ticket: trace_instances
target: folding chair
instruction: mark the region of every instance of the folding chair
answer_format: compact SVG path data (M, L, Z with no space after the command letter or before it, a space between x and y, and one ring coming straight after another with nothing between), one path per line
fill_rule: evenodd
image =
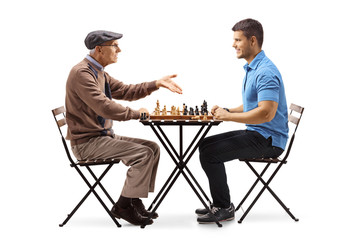
M115 203L106 190L100 182L113 165L119 163L121 160L111 159L95 159L77 160L75 163L71 156L66 142L63 136L61 128L66 125L65 113L65 109L63 106L52 110L53 115L57 124L61 137L63 145L65 149L68 159L70 162L70 166L74 168L78 172L89 188L89 190L72 211L67 217L62 224L59 224L60 227L64 226L87 198L92 192L109 215L116 225L118 227L122 227L119 223L111 213L110 211L98 194L95 190L95 187L99 186L108 198L112 204L116 204ZM91 169L90 167L95 165L108 165L101 175L98 178ZM88 170L91 176L95 179L95 182L92 186L78 166L84 167Z
M257 201L266 188L272 195L289 215L293 220L298 221L299 219L295 217L280 199L269 186L270 183L273 179L282 166L287 163L287 159L288 157L294 141L296 131L303 113L304 108L294 104L290 104L290 112L288 117L288 121L295 124L293 133L291 139L289 143L283 159L279 158L272 158L250 159L238 159L241 161L246 163L247 165L257 177L257 179L239 204L235 210L236 212L240 208L253 190L259 181L264 185L258 194L254 199L242 216L238 222L238 223L242 223L242 222ZM271 164L279 164L274 171L267 181L262 178L265 173ZM265 163L266 165L260 174L257 172L250 162Z

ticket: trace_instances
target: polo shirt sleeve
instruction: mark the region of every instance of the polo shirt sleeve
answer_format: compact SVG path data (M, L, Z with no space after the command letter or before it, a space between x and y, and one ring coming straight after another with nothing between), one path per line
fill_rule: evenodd
M272 71L268 69L264 69L264 71L261 71L257 77L256 87L257 91L258 98L258 102L265 101L274 101L278 103L279 102L280 88L280 81L278 77Z

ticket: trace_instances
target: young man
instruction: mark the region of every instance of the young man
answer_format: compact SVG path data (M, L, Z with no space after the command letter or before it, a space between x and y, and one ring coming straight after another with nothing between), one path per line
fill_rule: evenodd
M201 165L208 178L213 202L211 210L216 217L218 221L232 220L234 217L234 207L230 200L230 196L224 164L224 162L236 159L270 157L278 157L283 151L286 145L288 135L287 114L287 106L283 82L280 74L277 68L267 57L262 49L263 37L263 29L261 23L252 19L245 19L235 24L232 30L234 31L234 42L233 46L236 51L237 58L243 58L247 62L244 67L245 75L242 86L242 96L243 104L237 107L228 109L215 106L211 110L216 119L227 121L232 121L246 124L246 130L238 130L208 137L203 140L199 147ZM197 219L199 223L210 223L215 221L211 215L207 213L206 209L197 209L196 213L201 216Z
M151 141L115 135L112 126L112 120L123 121L134 119L139 119L142 113L148 114L148 110L144 108L136 110L120 105L111 98L131 101L142 98L163 87L177 93L182 93L181 89L172 79L177 75L169 75L155 81L131 85L124 84L110 76L104 69L107 65L117 62L117 56L121 51L118 45L118 41L123 35L107 31L95 31L88 34L85 40L86 47L90 50L90 54L70 71L66 86L66 118L68 126L68 138L71 143L73 153L78 160L93 159L106 159L110 158L119 159L126 165L130 166L120 198L113 207L111 211L114 216L125 220L136 225L142 225L150 214L145 209L140 198L148 197L148 192L154 191L156 173L160 154L158 145ZM155 213L154 218L158 216Z

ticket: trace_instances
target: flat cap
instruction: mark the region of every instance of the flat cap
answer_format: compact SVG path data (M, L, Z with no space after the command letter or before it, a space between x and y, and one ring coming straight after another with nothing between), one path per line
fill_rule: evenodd
M122 38L123 34L111 32L110 31L98 30L99 31L94 31L89 33L85 39L85 44L88 49L93 49L97 46L100 45L105 42Z

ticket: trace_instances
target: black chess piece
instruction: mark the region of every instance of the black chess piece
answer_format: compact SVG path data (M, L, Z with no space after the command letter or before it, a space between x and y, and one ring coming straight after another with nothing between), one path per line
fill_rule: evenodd
M198 106L196 106L195 111L195 115L199 115L199 111Z
M204 99L203 106L204 110L203 108L204 113L203 116L205 113L208 114L207 103Z
M190 108L189 115L194 115L194 110L191 106Z
M147 116L145 112L143 112L142 114L141 112L140 120L146 120L147 118Z
M187 115L188 114L188 110L186 104L183 112L183 115Z

